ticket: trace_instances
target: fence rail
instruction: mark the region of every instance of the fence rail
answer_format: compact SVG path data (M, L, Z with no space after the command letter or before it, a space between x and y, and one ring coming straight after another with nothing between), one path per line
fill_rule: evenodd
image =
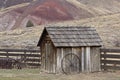
M102 49L99 51L104 52L116 53L120 53L120 49Z
M23 57L26 59L23 61L24 63L25 64L29 67L39 67L41 64L41 57L40 50L33 50L19 49L0 49L0 57L9 57L15 59L21 59Z
M41 52L38 50L34 50L22 49L0 49L0 51L11 52Z
M104 70L110 70L108 69L116 70L120 70L120 49L102 49L100 50L101 52L101 68Z

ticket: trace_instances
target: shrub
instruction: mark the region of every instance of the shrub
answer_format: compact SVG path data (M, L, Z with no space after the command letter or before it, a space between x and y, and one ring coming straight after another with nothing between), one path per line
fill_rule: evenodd
M27 23L26 27L31 27L35 25L29 20Z

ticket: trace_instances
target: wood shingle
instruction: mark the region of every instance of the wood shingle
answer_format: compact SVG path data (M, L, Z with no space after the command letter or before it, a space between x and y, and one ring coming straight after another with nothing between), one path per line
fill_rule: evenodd
M73 47L88 46L102 46L102 41L99 36L95 29L96 28L90 27L77 27L79 26L75 27L71 26L72 27L45 27L44 31L46 30L53 43L55 47Z

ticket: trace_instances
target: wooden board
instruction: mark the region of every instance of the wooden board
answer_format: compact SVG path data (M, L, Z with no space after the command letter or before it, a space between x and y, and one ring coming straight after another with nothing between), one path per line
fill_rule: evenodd
M100 49L101 52L105 52L116 53L120 53L120 49Z
M101 58L111 58L120 59L120 55L114 54L101 54Z
M92 72L96 71L100 71L100 64L101 66L100 61L100 51L99 47L91 47L91 56L90 54L91 58L91 70Z
M105 65L107 66L102 65L102 67L101 65L102 69L107 70L120 70L120 66L113 66Z

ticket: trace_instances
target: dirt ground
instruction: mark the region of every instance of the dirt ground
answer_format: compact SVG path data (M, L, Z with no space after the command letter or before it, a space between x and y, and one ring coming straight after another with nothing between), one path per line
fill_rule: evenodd
M41 73L39 69L26 69L18 70L14 69L12 70L0 70L0 80L120 80L120 71L103 72L87 73L83 73L71 75L59 74L50 74L42 72Z

